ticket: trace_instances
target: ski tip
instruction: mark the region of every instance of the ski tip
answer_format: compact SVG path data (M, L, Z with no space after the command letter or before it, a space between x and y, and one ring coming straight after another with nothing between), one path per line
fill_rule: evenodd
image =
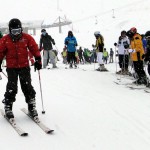
M50 134L51 134L55 131L53 130L49 130L45 133Z
M26 137L24 136L28 136L28 133L22 133L21 136Z

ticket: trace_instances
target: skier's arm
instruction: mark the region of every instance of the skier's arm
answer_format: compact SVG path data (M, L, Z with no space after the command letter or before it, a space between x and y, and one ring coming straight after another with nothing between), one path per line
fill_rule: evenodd
M79 46L78 45L76 38L74 36L75 40L75 46Z
M65 38L64 44L67 45L68 45L69 41L68 38Z
M6 48L5 44L7 39L5 38L7 37L5 37L1 39L0 42L0 60L3 60L4 56L5 58L6 52Z
M55 42L53 38L49 35L50 39L50 40L53 44L54 46L55 44Z

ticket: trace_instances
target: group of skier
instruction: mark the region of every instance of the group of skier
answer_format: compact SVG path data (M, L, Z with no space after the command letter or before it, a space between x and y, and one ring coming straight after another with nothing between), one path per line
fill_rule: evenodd
M92 62L94 63L98 62L99 66L97 69L97 71L107 71L107 70L104 65L104 61L107 65L107 60L109 55L105 48L104 47L104 39L102 35L101 35L99 31L97 31L94 33L96 40L96 45L92 44L93 50L91 51L87 48L82 49L81 45L78 50L76 47L77 47L77 43L76 39L73 35L72 31L69 31L68 33L68 37L66 37L65 42L65 46L61 54L63 58L63 63L66 64L68 63L70 68L74 67L72 65L73 63L76 69L78 63L82 63L82 64L86 63L86 62L91 64ZM111 47L110 52L110 63L114 62L113 61L113 55L114 53Z
M39 47L31 35L24 33L21 21L15 17L9 21L9 34L8 34L0 38L0 72L2 72L2 60L6 57L8 81L6 88L6 91L4 95L4 100L3 100L5 112L7 119L14 118L13 110L12 112L13 104L16 100L16 96L18 89L18 78L19 76L22 91L23 91L28 108L28 113L33 117L37 117L38 115L36 108L36 93L31 83L30 65L28 57L29 57L29 54L34 57L35 61L31 64L34 65L35 71L46 67L50 61L53 68L57 68L56 64L56 60L57 52L54 51L52 45L56 45L54 39L47 33L45 29L41 29L41 34ZM143 67L143 61L148 65L148 72L150 75L150 65L146 62L150 62L150 31L147 31L144 35L146 44L144 48L142 40L144 39L138 32L136 28L131 28L128 32L122 30L117 43L114 43L117 52L117 48L118 50L119 65L122 70L115 72L118 74L129 74L129 62L133 62L131 64L137 75L137 79L135 83L139 84L143 84L147 85L148 81L147 82L146 74ZM81 53L83 53L81 46L77 52L78 43L72 31L68 31L68 35L64 40L64 48L62 53L63 61L66 65L68 63L70 68L74 67L77 68L77 63L82 62L83 60ZM104 52L104 38L98 30L94 34L96 41L95 45L93 45L94 50L94 62L97 62L99 66L96 70L99 71L108 71L104 64ZM111 62L113 62L113 52L112 48L110 52L111 58ZM42 63L42 58L40 53L43 49L43 66Z
M134 72L134 76L136 79L135 83L138 84L143 84L148 86L148 79L143 65L148 66L148 72L150 72L149 68L149 60L150 54L149 50L150 45L149 40L150 42L150 31L148 31L142 36L138 33L136 28L134 27L128 31L126 32L125 30L121 31L121 35L120 35L117 43L114 43L114 44L118 49L117 53L118 51L119 66L121 70L120 70L115 73L120 74L127 75L131 74L128 69L129 68L129 64L133 69L135 73ZM143 40L144 38L144 42Z

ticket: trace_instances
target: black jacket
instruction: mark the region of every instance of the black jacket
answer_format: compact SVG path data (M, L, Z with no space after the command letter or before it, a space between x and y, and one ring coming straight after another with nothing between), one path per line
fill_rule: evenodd
M147 40L146 51L145 55L143 56L145 59L145 61L149 61L150 63L150 40Z
M48 34L47 32L45 36L43 35L41 35L40 42L40 49L41 51L43 45L44 50L51 50L52 48L52 44L55 45L55 42L53 38L49 35Z

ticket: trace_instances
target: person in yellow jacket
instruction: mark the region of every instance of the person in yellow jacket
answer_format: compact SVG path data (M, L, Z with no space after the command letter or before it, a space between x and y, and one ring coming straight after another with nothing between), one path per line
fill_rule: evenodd
M67 51L66 47L64 47L62 52L61 53L61 54L63 58L63 63L66 64L67 64Z
M99 68L95 70L100 71L109 71L105 68L103 60L103 55L104 43L104 39L102 35L101 35L99 31L98 31L94 32L94 33L96 40L96 45L97 57L97 61L99 65Z
M142 38L140 34L138 32L137 34L137 29L134 27L132 28L127 32L127 36L129 37L130 41L130 49L128 50L131 56L131 59L133 62L134 69L138 76L138 77L137 81L134 82L137 84L145 84L146 86L147 82L146 76L143 66L143 62L144 50L142 42Z

